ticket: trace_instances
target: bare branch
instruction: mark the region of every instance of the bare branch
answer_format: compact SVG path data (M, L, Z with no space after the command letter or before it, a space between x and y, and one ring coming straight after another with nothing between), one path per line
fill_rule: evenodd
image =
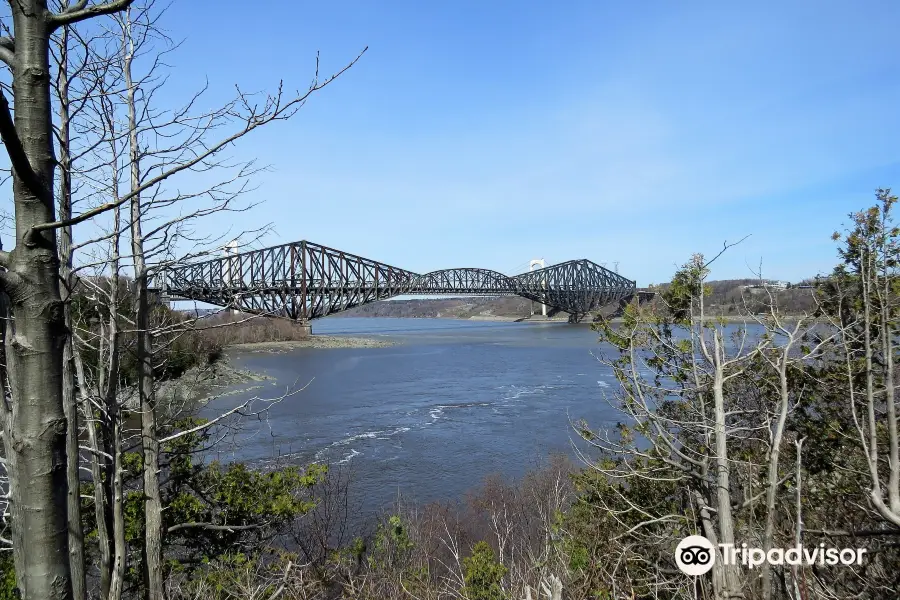
M60 13L50 13L47 17L47 21L51 32L60 27L65 25L69 25L98 16L115 13L123 10L133 3L133 0L112 0L103 4L88 6L88 0L80 0L73 5Z
M313 93L323 88L356 64L366 51L367 46L360 54L340 70L323 82L315 82L305 93L283 104L280 91L275 97L271 97L266 108L269 112L258 113L255 107L248 109L243 128L212 145L188 161L168 169L112 202L105 203L70 219L36 225L30 230L34 232L55 229L80 223L116 208L176 174L202 164L205 160L258 127L274 121L289 118L295 109L302 105ZM241 97L246 103L246 95Z

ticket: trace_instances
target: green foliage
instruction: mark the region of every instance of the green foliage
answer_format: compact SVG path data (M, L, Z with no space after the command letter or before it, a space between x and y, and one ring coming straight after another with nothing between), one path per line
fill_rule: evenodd
M274 555L256 554L252 555L236 552L220 556L213 560L207 560L184 584L187 597L201 597L205 600L232 600L243 597L249 584L253 589L254 597L271 598L279 586L289 562L296 562L295 556L285 553Z
M378 525L374 538L373 551L369 558L369 564L374 567L389 567L399 563L409 556L414 546L402 518L398 515L391 515L386 523L382 522Z
M703 282L710 271L704 265L702 255L695 255L692 261L684 265L674 276L669 286L661 295L672 314L675 322L684 323L690 320L694 303L704 295L709 295L709 288L704 286Z
M240 547L255 555L266 550L270 540L285 529L297 517L305 514L315 506L308 490L322 482L327 472L327 466L313 464L307 468L287 467L268 472L256 471L240 463L224 465L218 462L206 463L197 459L197 452L211 441L209 430L198 430L178 437L163 446L163 472L161 493L165 509L163 513L164 549L178 549L168 564L170 572L192 572L200 565L214 562L231 568L242 564L240 555L234 555L234 548ZM126 541L133 547L130 569L133 583L138 584L142 565L140 548L144 533L144 503L139 488L143 461L140 453L126 453L123 458L127 482L138 488L126 493L124 505L126 528ZM186 418L173 424L173 431L189 431L207 422L201 418Z
M677 475L661 461L640 460L634 461L635 470L654 472L662 479L635 478L627 484L616 482L594 469L584 469L572 477L577 496L569 510L560 515L559 528L565 535L561 536L558 544L572 577L570 585L574 597L602 598L612 590L607 568L610 556L616 556L620 566L620 572L634 574L633 580L618 582L619 586L632 585L636 592L642 592L637 575L649 564L665 564L669 557L659 555L659 548L641 542L641 537L621 539L622 533L646 520L646 514L677 514L683 511L685 500L683 490L673 475ZM676 538L677 533L670 523L661 522L641 529L651 535ZM620 464L623 458L604 458L597 463L600 468L609 470Z
M16 585L16 579L14 566L12 552L7 551L0 553L0 600L18 600L18 591Z
M255 471L240 463L225 466L217 462L206 465L194 465L183 459L179 468L173 469L171 483L164 489L164 499L166 503L165 526L171 530L166 542L180 545L193 555L211 558L225 555L238 544L254 547L259 546L297 517L310 511L315 505L306 492L309 488L320 483L326 474L326 466L313 465L304 470L297 467L288 467L267 473ZM191 525L207 523L216 528Z
M469 600L504 600L508 597L502 586L502 581L507 572L507 568L495 560L494 552L486 542L482 541L474 545L471 556L463 558L463 563L465 586L464 592Z

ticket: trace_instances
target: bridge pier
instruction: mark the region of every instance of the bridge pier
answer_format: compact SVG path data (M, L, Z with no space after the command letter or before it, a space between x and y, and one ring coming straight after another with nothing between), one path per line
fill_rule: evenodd
M296 336L302 338L308 337L312 335L312 331L311 324L308 320L301 319L299 320L291 320L292 325Z
M529 266L529 272L534 271L536 267L542 269L546 267L545 259L541 258L542 259L534 259L530 261ZM548 315L548 305L541 303L541 310L542 316L547 317ZM546 280L542 279L541 283L541 287L546 290ZM534 301L532 301L532 309L531 311L532 315L536 314L534 307Z

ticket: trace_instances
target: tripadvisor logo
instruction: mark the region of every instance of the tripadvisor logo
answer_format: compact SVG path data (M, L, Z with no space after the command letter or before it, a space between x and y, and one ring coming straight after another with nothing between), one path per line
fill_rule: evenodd
M719 544L717 549L706 537L693 535L681 540L675 549L675 560L678 567L684 574L696 576L709 572L719 557L725 565L742 565L752 570L767 562L772 565L826 565L833 566L838 564L847 565L862 565L863 557L867 550L863 548L826 548L824 543L811 547L797 546L789 548L772 548L767 553L764 549L749 547L746 543L739 546L732 544Z
M680 541L676 548L675 555L676 564L681 571L686 574L696 576L704 574L711 570L714 564L716 551L712 543L706 537L693 535L687 537Z

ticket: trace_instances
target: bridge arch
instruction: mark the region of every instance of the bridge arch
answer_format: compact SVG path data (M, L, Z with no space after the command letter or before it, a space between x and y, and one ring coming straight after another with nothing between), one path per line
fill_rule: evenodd
M413 279L409 294L446 294L453 293L481 295L508 294L515 294L517 287L515 280L499 272L487 269L473 268L456 268L435 271L420 275Z

